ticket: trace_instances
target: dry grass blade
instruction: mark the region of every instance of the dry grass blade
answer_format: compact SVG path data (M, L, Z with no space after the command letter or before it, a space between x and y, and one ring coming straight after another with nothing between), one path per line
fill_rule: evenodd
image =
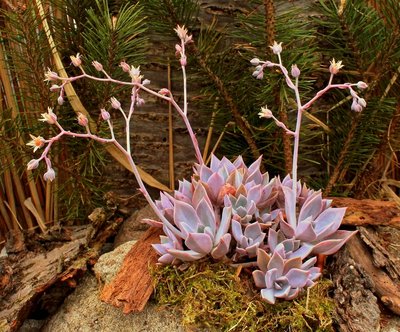
M38 224L42 232L45 233L47 230L47 228L41 216L32 202L31 196L25 200L24 204L28 209L35 217Z

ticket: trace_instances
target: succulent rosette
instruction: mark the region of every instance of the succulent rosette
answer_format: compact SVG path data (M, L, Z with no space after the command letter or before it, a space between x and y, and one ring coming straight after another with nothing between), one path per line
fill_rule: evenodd
M304 263L300 257L296 257L287 259L282 252L276 251L271 255L266 253L263 249L258 249L257 260L257 264L260 269L253 271L253 278L257 287L261 289L261 297L268 303L274 304L277 298L287 300L291 300L298 296L301 290L307 287L312 287L316 279L320 276L320 272L319 268L315 267L316 257L311 258Z

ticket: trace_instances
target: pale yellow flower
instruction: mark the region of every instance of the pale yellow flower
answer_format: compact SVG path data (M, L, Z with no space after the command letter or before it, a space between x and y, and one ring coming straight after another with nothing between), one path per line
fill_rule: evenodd
M45 141L43 137L39 136L36 137L36 136L30 134L30 136L32 140L25 145L32 146L34 150L34 152L38 149L42 148L45 144Z
M340 69L344 67L344 65L342 65L342 61L340 61L336 62L334 58L330 61L330 65L329 69L330 73L335 75L336 74L338 73Z
M57 116L53 113L53 109L49 107L48 106L48 111L47 113L43 113L41 114L42 118L39 119L39 121L46 122L50 124L55 124L57 120Z

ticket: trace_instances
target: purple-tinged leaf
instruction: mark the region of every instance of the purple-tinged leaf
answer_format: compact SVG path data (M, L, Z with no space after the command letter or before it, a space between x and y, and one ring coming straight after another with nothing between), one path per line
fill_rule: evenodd
M312 252L314 254L318 254L331 255L337 252L350 238L352 236L358 232L356 231L351 231L339 230L330 237L330 238L316 244L315 244L314 248Z
M215 234L216 230L216 217L211 205L210 205L204 198L200 200L196 209L197 214L201 222L204 226L205 227L210 227L214 234Z
M269 249L270 247L270 251L273 253L275 249L278 244L278 231L277 233L274 229L270 228L268 232L268 240L267 238Z
M220 240L228 231L230 227L231 220L232 214L232 208L230 207L225 207L223 210L221 220L219 225L217 225L218 227L216 235L215 234L214 244L217 244Z
M255 222L251 224L247 225L244 231L244 236L248 238L254 239L254 240L258 238L259 236L263 234L259 223L257 222ZM265 238L265 234L264 232L264 236Z
M247 201L252 201L255 203L253 204L258 204L259 200L260 202L261 194L261 187L260 185L256 185L249 190L247 194Z
M207 182L209 194L211 199L215 201L216 201L219 195L221 189L225 183L224 179L218 173L214 173L209 179Z
M196 212L192 206L184 202L176 200L175 202L174 217L175 224L180 228L181 228L182 223L184 223L188 226L191 231L189 232L196 232L199 224L200 224L200 221L196 213Z
M314 228L317 235L318 239L323 239L327 237L337 231L340 226L347 208L329 208L324 211L319 215L315 221L315 225Z
M201 166L200 167L199 176L201 181L206 182L207 182L214 172L211 169L204 165L203 165Z
M310 272L299 269L293 268L285 275L288 279L290 286L294 288L299 287L301 288L305 286L307 282Z
M159 256L158 262L162 264L167 265L172 264L172 263L175 259L175 257L168 253L165 254L160 257Z
M242 237L243 237L242 227L240 223L238 221L234 220L232 220L231 225L231 232L234 238L237 242L240 242Z
M231 239L231 234L227 233L222 236L219 242L212 251L211 254L211 256L215 259L220 259L226 255L229 252Z
M279 225L280 229L286 237L290 238L294 238L295 234L295 230L293 229L291 225L290 225L283 219L281 219L279 223Z
M292 258L299 257L302 259L303 259L309 255L312 251L314 247L314 245L309 243L302 243L300 247L300 248L293 252L288 255L287 254L287 258Z
M301 269L306 270L307 270L314 266L317 261L317 257L315 256L309 259L301 265Z
M275 290L274 295L277 298L281 298L286 299L291 289L290 284L286 284L280 289Z
M260 269L264 272L266 272L268 269L268 264L270 260L271 257L262 249L259 248L257 252L257 264Z
M285 275L290 271L288 270L294 269L298 269L300 268L302 263L302 259L299 257L294 257L296 258L291 258L286 260L284 265L283 274L284 275Z
M211 154L211 156L210 167L213 172L217 172L219 168L221 161L213 154Z
M305 242L311 242L315 240L317 236L314 230L312 222L311 217L308 217L308 218L304 220L300 220L296 228L295 233L295 238Z
M290 188L283 186L282 185L282 189L284 193L285 203L285 211L288 225L289 224L294 230L296 227L296 197L297 196L293 195L293 190Z
M311 217L312 220L315 220L318 215L320 214L322 206L322 195L320 192L316 192L311 196L307 198L302 207L299 214L299 221L306 220L306 219Z
M267 289L268 288L274 288L275 283L278 276L278 272L276 268L271 268L273 269L268 270L265 275L265 280Z
M278 272L278 275L282 275L283 270L284 266L284 259L275 251L272 256L268 264L267 269L270 270L276 268Z
M265 275L265 273L259 270L254 270L252 273L253 278L255 283L255 286L259 288L266 288Z
M261 297L267 302L271 304L275 304L276 299L274 293L275 295L275 293L274 289L271 289L265 288L261 290Z
M194 261L198 260L207 255L203 254L202 254L192 250L182 250L172 249L168 249L168 253L177 258L185 262Z
M211 205L211 201L210 203L207 192L205 186L205 184L201 182L198 182L194 190L191 203L194 207L198 207L197 206L202 199L206 199L208 200L210 205Z
M291 288L288 294L285 298L287 300L292 300L297 297L300 291L300 288Z
M207 254L211 252L213 245L212 240L209 235L202 233L190 233L185 241L185 245L190 249L194 251L198 252L202 254Z

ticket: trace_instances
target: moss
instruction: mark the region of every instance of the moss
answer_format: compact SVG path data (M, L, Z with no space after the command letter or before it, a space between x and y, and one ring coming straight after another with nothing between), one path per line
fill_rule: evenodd
M179 312L182 316L184 326L204 328L208 331L289 331L293 332L300 331L327 332L334 331L333 326L334 302L328 295L332 283L328 280L322 280L314 287L300 297L293 301L279 301L274 305L270 305L261 300L258 290L254 288L250 272L245 270L241 273L240 278L236 276L236 269L221 263L210 263L208 260L191 264L184 269L172 266L160 267L152 271L155 281L155 297L158 304Z

